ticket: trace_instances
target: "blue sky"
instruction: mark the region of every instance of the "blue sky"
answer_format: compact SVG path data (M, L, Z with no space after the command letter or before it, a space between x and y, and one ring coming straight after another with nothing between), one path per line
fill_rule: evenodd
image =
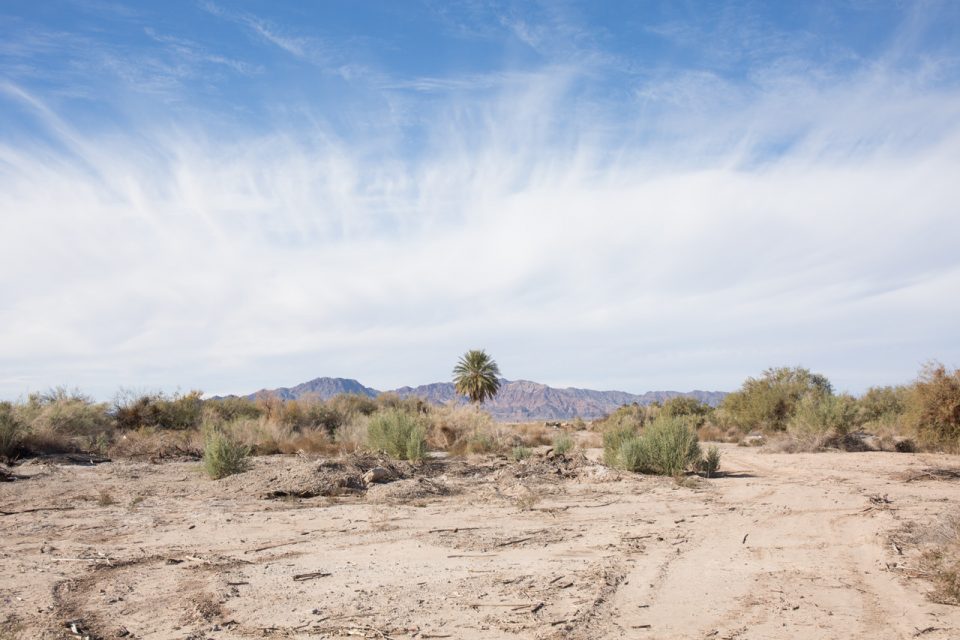
M353 377L379 389L448 379L457 355L484 346L509 378L604 389L733 389L768 366L803 365L827 375L840 390L910 381L929 358L960 367L960 179L960 4L953 2L437 2L25 2L7 0L0 13L0 398L65 383L107 399L120 387L238 392L291 384L322 375Z

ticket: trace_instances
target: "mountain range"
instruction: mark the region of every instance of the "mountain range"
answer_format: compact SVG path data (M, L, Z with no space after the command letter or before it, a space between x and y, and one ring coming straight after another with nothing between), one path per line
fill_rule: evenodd
M714 406L721 402L726 392L697 390L689 392L665 391L650 391L640 395L619 391L602 391L574 388L556 388L530 381L501 379L500 390L494 398L484 403L483 408L499 421L568 420L577 417L592 419L601 417L612 412L622 405L636 403L641 405L664 401L677 396L688 396ZM384 392L368 387L353 379L321 377L288 388L264 389L245 397L252 398L269 395L288 400L310 397L326 400L340 394L358 394L373 398ZM433 404L464 403L465 399L457 394L453 382L439 382L415 387L406 386L386 392L404 397L418 397Z

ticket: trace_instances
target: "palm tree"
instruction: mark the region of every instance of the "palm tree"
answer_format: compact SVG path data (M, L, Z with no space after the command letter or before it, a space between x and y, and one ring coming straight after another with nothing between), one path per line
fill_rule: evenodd
M467 396L473 403L481 403L485 400L493 398L499 390L500 384L499 378L500 372L497 364L483 349L467 351L459 360L453 371L454 381L457 393Z

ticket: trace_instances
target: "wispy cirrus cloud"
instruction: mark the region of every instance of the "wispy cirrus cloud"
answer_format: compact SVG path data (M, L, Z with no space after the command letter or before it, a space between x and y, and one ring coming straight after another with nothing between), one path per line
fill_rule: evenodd
M249 12L238 12L226 9L212 2L200 2L201 7L212 15L244 26L263 41L272 45L295 57L317 65L326 66L330 61L330 57L326 52L322 42L318 38L292 34L287 30L274 24L269 21Z
M382 388L446 378L451 361L467 346L481 345L493 352L507 375L552 383L642 391L653 388L730 388L769 365L801 363L822 370L842 389L904 381L929 356L959 362L955 326L960 268L954 245L960 229L953 205L960 195L960 94L949 55L932 52L921 61L891 54L850 68L844 52L827 64L770 36L771 56L742 73L704 66L641 65L565 13L543 17L493 11L486 20L537 51L543 60L492 68L428 72L338 53L331 68L356 67L333 103L305 100L288 107L282 85L272 84L256 126L195 105L189 112L122 111L124 126L88 128L64 100L27 76L7 77L0 92L1 112L16 114L33 133L0 137L0 251L16 268L0 272L0 371L0 397L67 382L106 397L120 384L199 387L211 392L238 392L326 375L345 375ZM211 41L147 26L144 33L172 69L150 73L178 81L182 98L194 96L186 77L217 67L247 83L270 76L268 62L247 63ZM205 3L205 11L279 51L310 62L321 47L314 33ZM586 34L565 51L556 39L560 22ZM142 79L113 70L123 92L137 93Z
M93 357L104 365L104 380L126 365L153 383L193 370L185 384L222 392L269 384L279 373L233 380L227 370L252 370L284 357L292 381L314 373L318 357L327 369L386 387L405 382L409 357L430 377L443 376L451 353L477 339L497 352L509 370L546 381L640 389L656 386L716 386L775 361L829 362L841 384L863 384L843 361L876 363L875 350L913 361L919 333L939 344L953 330L940 321L960 276L951 241L959 230L950 205L957 197L960 95L931 89L864 118L852 106L892 92L903 79L893 76L830 87L807 87L792 98L820 104L796 129L797 144L757 164L758 122L777 123L790 111L788 97L760 96L742 118L722 104L687 134L710 152L677 158L675 140L634 147L632 139L614 141L568 110L571 86L548 73L487 99L439 104L432 114L428 146L411 162L399 162L393 137L358 148L324 127L214 139L197 130L144 132L134 148L122 137L106 142L60 126L39 98L17 91L64 143L85 149L83 163L63 156L53 164L42 147L0 147L5 162L0 209L19 212L15 224L4 224L5 250L32 279L4 278L4 290L13 292L0 347L19 371L35 366L32 385L45 378L41 360L61 356L81 367ZM564 371L558 355L541 361L544 348L587 343L596 351L577 353L578 371ZM915 124L934 113L941 123L926 132ZM719 133L710 124L725 116L731 124ZM687 125L699 122L679 112L671 117ZM395 354L370 370L379 353ZM882 136L914 127L913 136Z

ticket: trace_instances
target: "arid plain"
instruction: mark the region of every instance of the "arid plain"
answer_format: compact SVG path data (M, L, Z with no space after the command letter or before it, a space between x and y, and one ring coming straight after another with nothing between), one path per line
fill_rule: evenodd
M341 458L300 455L257 457L249 471L215 481L202 476L199 461L119 461L93 465L33 460L11 469L12 481L0 483L0 637L65 638L683 638L921 638L943 640L960 635L960 608L935 602L919 561L925 535L960 506L959 478L934 471L955 468L955 458L940 454L875 452L767 453L755 448L722 445L723 463L720 477L674 479L621 472L603 466L594 448L557 457L543 447L521 462L502 456L442 457L414 464L355 454ZM367 471L378 465L387 473L373 484Z

